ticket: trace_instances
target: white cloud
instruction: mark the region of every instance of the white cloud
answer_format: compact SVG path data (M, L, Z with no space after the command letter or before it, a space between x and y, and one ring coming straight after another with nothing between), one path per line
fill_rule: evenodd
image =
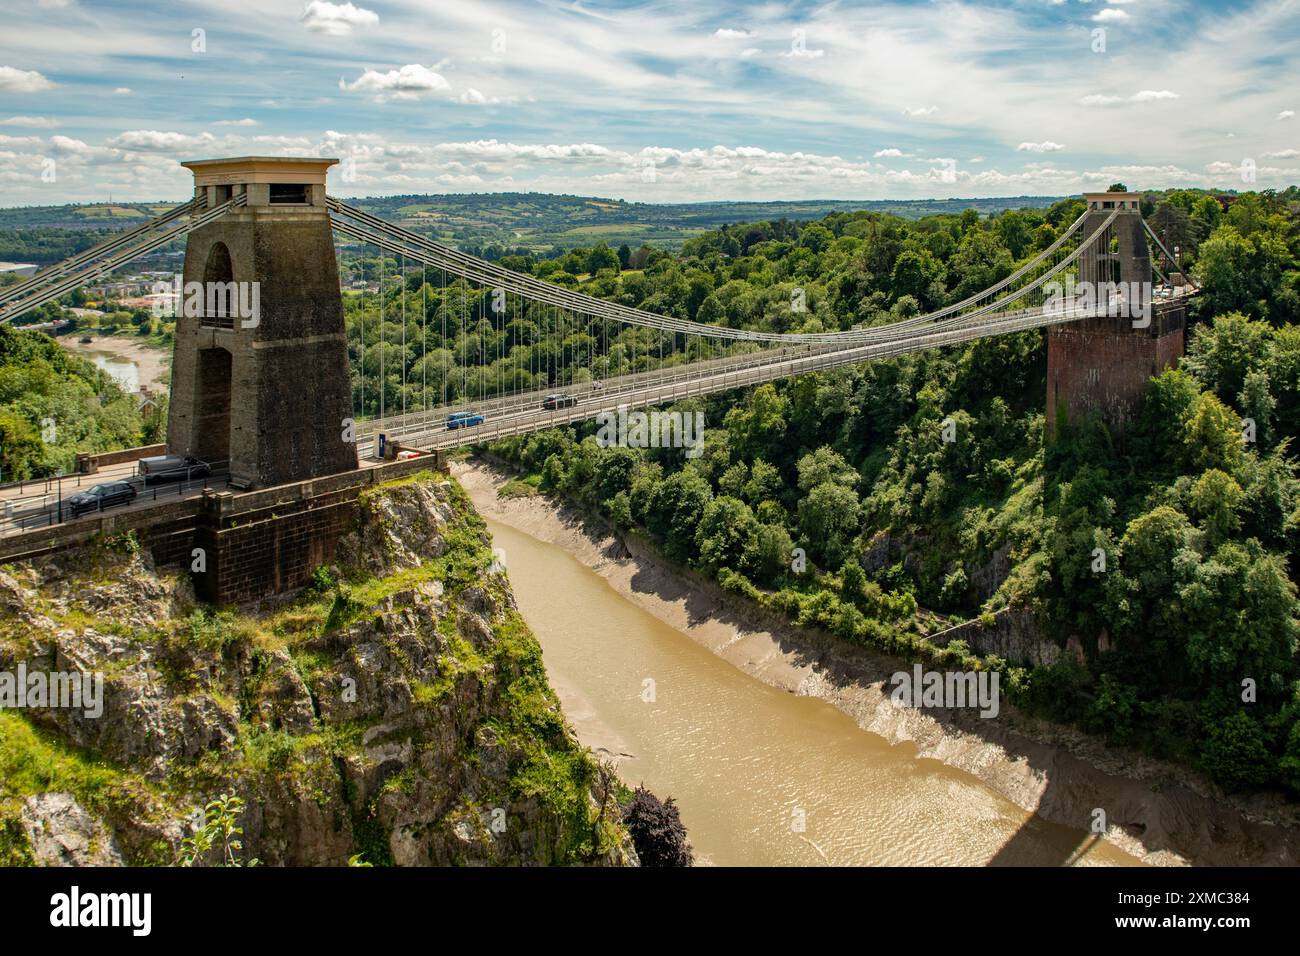
M37 71L26 71L8 66L0 66L0 90L19 93L30 93L42 91L53 88L54 84Z
M1165 100L1171 100L1180 98L1178 93L1168 90L1141 90L1129 98L1130 102L1138 103Z
M1097 12L1091 18L1094 22L1105 23L1117 23L1126 21L1130 18L1128 13L1122 10L1111 8L1107 8Z
M16 126L32 128L52 128L57 126L58 122L52 118L29 116L15 116L0 120L0 126Z
M1024 152L1043 153L1060 151L1065 149L1065 145L1049 141L1041 142L1022 142L1017 146L1017 150Z
M749 37L753 35L749 30L743 29L719 28L711 35L715 38L722 39L732 39Z
M1089 106L1106 106L1118 104L1124 102L1125 98L1117 95L1103 94L1091 94L1083 96L1079 101L1080 105Z
M1276 119L1280 121L1290 119L1295 116L1295 111L1290 109L1286 109L1281 111L1277 114Z
M114 95L128 96L133 94L130 87L118 87L113 90Z
M873 153L873 158L900 158L906 156L901 150L896 148L884 148Z
M1088 94L1079 99L1080 105L1089 106L1111 106L1126 103L1144 103L1179 99L1181 94L1168 90L1142 90L1126 97L1113 94Z
M127 151L172 152L208 147L215 143L215 137L208 133L203 133L196 136L170 131L142 130L129 130L109 139L106 144L111 147Z
M922 107L914 108L909 107L902 110L903 115L910 117L922 117L932 115L938 112L938 106L926 106Z
M242 118L235 120L223 120L215 122L214 125L219 126L251 127L259 125L257 120L250 118Z
M371 26L379 22L379 15L373 11L355 6L350 2L336 4L323 0L313 0L307 6L301 19L304 25L309 31L330 36L345 36L351 34L355 27Z
M513 97L504 98L487 95L475 88L469 87L456 98L457 102L468 105L484 105L513 104L518 101Z
M1263 158L1272 159L1293 159L1300 158L1300 150L1292 148L1288 148L1280 150L1267 152L1263 153Z
M425 93L434 92L450 92L451 86L442 75L420 64L407 64L396 70L390 70L382 73L367 68L361 76L350 84L340 78L339 87L342 91L373 93L376 99L392 98L397 99L414 99Z

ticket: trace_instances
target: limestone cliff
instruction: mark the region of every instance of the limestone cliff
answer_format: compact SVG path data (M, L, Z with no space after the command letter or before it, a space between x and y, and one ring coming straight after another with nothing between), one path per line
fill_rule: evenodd
M0 863L172 863L197 809L221 793L243 798L243 856L270 865L344 864L355 855L374 865L634 863L618 818L614 782L576 742L545 679L539 646L518 614L505 575L494 566L483 523L455 483L424 473L363 495L353 531L340 542L338 568L322 569L310 591L272 606L216 611L196 603L187 571L158 569L129 537L0 570L0 671L103 673L103 714L94 718L81 709L45 707L0 710Z

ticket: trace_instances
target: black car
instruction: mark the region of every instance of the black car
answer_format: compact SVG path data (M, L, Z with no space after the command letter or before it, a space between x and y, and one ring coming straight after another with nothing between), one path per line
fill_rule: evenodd
M571 407L577 404L577 399L573 396L566 394L547 395L541 405L541 409L550 410Z
M136 488L126 481L114 481L96 485L67 499L66 506L70 514L75 517L88 512L102 510L117 505L131 503L137 496Z
M174 455L164 455L140 459L138 466L139 473L144 479L146 484L154 484L159 482L209 477L211 473L211 465L192 456Z

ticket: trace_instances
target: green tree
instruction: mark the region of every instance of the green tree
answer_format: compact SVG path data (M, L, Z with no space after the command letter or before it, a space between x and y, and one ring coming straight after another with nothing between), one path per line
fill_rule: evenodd
M747 571L745 558L752 548L752 540L757 533L759 526L748 505L735 497L721 496L713 499L707 505L697 527L695 541L699 565L713 572L725 567Z
M1217 469L1210 469L1201 475L1192 488L1190 502L1192 513L1200 517L1202 526L1212 543L1221 542L1241 525L1237 513L1245 494L1236 481L1229 475Z
M724 424L733 439L734 448L747 458L756 457L780 440L786 429L787 400L770 384L764 384L755 389L745 402L733 406L726 414Z
M854 490L829 482L825 482L811 489L799 504L799 523L802 540L810 556L825 568L840 565L848 555L851 544L859 525L860 502Z
M688 467L671 475L655 488L647 517L647 528L664 542L665 553L674 560L685 562L692 557L695 546L695 534L700 520L713 497L710 485L695 469Z
M847 488L851 488L856 485L858 477L857 471L849 465L842 456L828 446L821 446L813 452L802 457L797 465L799 491L806 494L819 485L828 483Z
M1255 720L1243 711L1236 711L1223 720L1215 722L1210 728L1202 749L1202 767L1229 792L1266 784L1271 776L1269 769L1273 762L1266 745L1264 731Z

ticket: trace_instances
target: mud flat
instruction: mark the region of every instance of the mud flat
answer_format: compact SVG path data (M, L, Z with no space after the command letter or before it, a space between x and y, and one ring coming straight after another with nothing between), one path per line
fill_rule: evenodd
M133 392L142 387L157 391L164 389L164 379L171 362L170 349L145 344L127 337L94 335L89 343L80 342L80 334L75 333L61 336L56 340L69 352L86 358L127 384ZM135 367L134 382L130 381L132 376L119 374L118 367L129 364Z

